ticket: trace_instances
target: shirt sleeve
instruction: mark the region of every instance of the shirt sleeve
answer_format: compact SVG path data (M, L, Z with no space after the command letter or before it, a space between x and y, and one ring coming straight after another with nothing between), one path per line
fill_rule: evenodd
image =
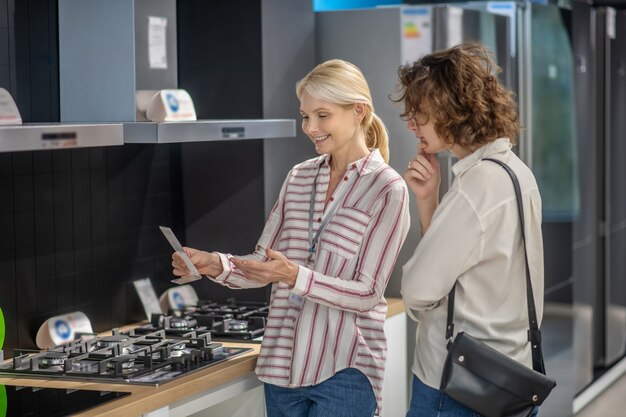
M276 202L264 227L262 234L257 243L254 252L247 255L237 256L242 259L249 259L259 261L263 261L267 260L265 248L271 248L279 235L282 228L284 216L284 202L286 190L291 174L291 170L282 186L277 202ZM220 258L223 270L222 274L216 277L206 276L210 279L218 283L233 289L256 288L268 285L246 279L244 275L234 265L231 260L234 256L230 254L221 253L217 253Z
M364 312L369 311L377 305L382 297L399 252L408 232L410 224L408 205L408 193L406 187L403 182L401 186L394 186L379 199L375 205L374 214L363 237L363 243L360 248L359 257L353 280L347 280L326 275L300 265L299 270L293 292L324 305L352 312Z
M465 271L476 263L482 250L482 229L480 220L471 204L463 193L459 191L450 191L435 213L431 224L420 242L414 254L404 266L401 287L402 298L410 318L417 320L411 310L426 310L437 306L441 300L447 296L456 281Z

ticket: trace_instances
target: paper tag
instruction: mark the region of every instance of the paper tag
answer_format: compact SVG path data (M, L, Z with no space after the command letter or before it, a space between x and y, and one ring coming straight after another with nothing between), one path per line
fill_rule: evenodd
M305 298L299 295L294 293L295 292L290 292L289 296L288 298L290 303L299 306L303 306L305 299Z
M201 275L185 252L182 246L169 227L158 226L172 247L179 255L182 259L187 267L190 273L190 275L175 279L170 281L178 284L182 284L193 281L201 279Z
M151 318L152 314L163 314L155 291L151 282L150 278L144 278L133 282L136 290L141 301L148 320L152 319Z
M166 47L167 41L167 18L159 17L149 16L148 25L148 41L149 63L151 69L167 69L167 51Z

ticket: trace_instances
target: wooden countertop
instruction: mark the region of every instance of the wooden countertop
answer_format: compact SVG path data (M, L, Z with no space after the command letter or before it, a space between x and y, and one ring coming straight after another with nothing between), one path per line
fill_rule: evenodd
M123 416L139 416L147 412L161 408L180 400L219 386L254 371L261 344L224 343L224 346L248 347L253 350L241 355L205 369L199 370L157 387L132 385L120 383L81 382L62 380L13 377L0 377L0 384L30 387L76 389L104 391L127 392L132 394L75 415L82 416L116 417ZM393 298L388 298L388 318L404 312L404 307L401 299Z

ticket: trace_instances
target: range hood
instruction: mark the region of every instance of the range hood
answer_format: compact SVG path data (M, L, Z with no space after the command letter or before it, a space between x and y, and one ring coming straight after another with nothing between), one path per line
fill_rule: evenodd
M53 124L31 124L0 126L0 152L31 151L104 146L123 145L123 124L79 124L55 123Z
M56 123L40 124L36 123L22 124L22 119L18 109L10 93L5 88L0 88L0 152L8 152L61 149L85 147L123 145L123 126L119 124L64 124Z
M62 122L105 122L122 123L124 143L167 143L246 139L262 139L296 137L295 119L198 120L183 122L165 122L159 123L142 121L142 115L138 114L137 92L147 90L177 89L178 85L177 66L177 39L176 0L59 0L60 113Z

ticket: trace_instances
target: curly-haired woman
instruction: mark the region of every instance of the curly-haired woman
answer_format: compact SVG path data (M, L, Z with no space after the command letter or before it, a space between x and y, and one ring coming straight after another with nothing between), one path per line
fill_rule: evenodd
M453 315L456 327L527 366L531 367L531 349L528 340L528 322L525 285L525 260L515 192L510 178L502 167L483 158L496 159L506 163L516 174L520 182L525 213L525 230L531 276L539 323L542 317L543 295L543 255L541 225L541 197L532 171L510 150L519 132L518 114L513 94L504 87L497 77L498 68L487 49L478 44L464 44L428 55L399 70L401 97L409 128L419 141L417 155L409 163L404 177L416 198L423 237L412 257L403 269L402 296L410 316L418 322L414 357L412 399L408 416L477 416L474 411L457 402L438 389L446 356L446 326L448 295L456 282L456 298ZM456 179L439 203L440 169L435 153L447 150L460 159L452 168Z

